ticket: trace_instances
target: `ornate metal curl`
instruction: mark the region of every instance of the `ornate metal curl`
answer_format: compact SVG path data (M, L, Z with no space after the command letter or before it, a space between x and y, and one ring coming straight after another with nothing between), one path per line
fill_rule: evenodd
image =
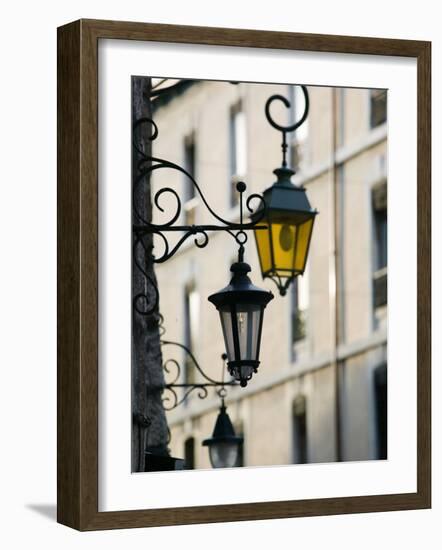
M278 101L282 102L287 108L290 108L291 104L287 98L281 95L277 94L270 96L266 102L265 107L265 115L270 125L282 133L282 142L281 146L283 155L282 166L287 168L287 151L288 147L287 140L287 133L295 131L298 128L304 123L307 118L309 111L309 97L307 88L303 85L300 85L305 99L305 106L303 114L299 120L290 125L282 125L276 122L272 117L270 111L270 107L273 102Z
M142 236L135 234L133 245L133 260L136 267L143 275L147 283L153 290L153 301L147 293L139 293L133 297L133 307L136 312L141 315L146 316L150 315L156 311L159 301L159 292L155 283L139 261L138 250L141 248L145 257L151 253L143 240Z
M204 399L208 397L209 393L209 388L220 388L215 392L223 400L227 394L226 386L236 386L239 384L234 381L225 382L224 380L219 381L212 378L205 373L189 348L183 344L166 340L161 340L161 345L165 346L169 345L178 347L184 350L194 366L200 374L202 378L202 382L198 383L180 383L181 375L181 367L177 360L173 359L167 359L163 364L163 368L166 374L171 374L170 364L174 366L175 372L172 380L165 384L164 388L165 394L163 397L163 406L166 411L172 410L184 403L191 393L196 392L199 399ZM227 357L223 353L222 358L224 363ZM178 392L181 388L183 392L179 397Z
M215 212L204 195L200 186L192 175L182 167L168 160L148 155L138 147L134 137L133 146L139 158L136 164L137 175L134 181L133 191L134 217L136 221L133 228L137 241L142 241L143 235L150 233L159 236L163 245L163 252L157 257L153 256L154 263L161 263L166 261L174 255L188 238L195 236L194 242L197 247L204 248L209 242L208 232L215 231L224 231L234 238L240 247L244 245L247 240L246 230L265 230L268 226L258 224L265 217L265 205L263 197L258 194L251 194L245 201L245 205L249 213L260 212L254 221L244 223L243 219L244 205L244 199L243 195L246 190L246 184L238 181L237 188L240 195L240 223L232 223ZM163 200L167 195L175 200L175 208L168 220L162 223L154 223L146 219L137 209L135 198L141 184L155 171L164 169L177 171L183 174L192 184L207 210L219 224L205 225L192 225L182 226L176 225L182 211L182 203L178 194L172 187L163 187L156 192L153 198L153 204L160 212L164 213L165 209L162 205ZM134 135L142 125L149 125L151 129L148 139L153 142L159 135L158 127L152 119L144 117L135 122L133 129ZM172 247L170 245L165 233L176 231L184 233ZM259 201L258 207L253 208L251 203L255 200Z

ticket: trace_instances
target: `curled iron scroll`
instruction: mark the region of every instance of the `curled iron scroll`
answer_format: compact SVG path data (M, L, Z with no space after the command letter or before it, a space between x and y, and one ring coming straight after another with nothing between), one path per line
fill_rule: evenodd
M134 189L140 184L142 180L156 170L163 169L171 169L181 172L185 177L189 179L207 209L214 218L226 226L230 226L231 222L220 216L213 210L204 195L200 186L191 174L181 166L171 161L153 156L149 156L143 151L138 146L135 139L135 133L143 125L150 125L152 129L151 134L147 137L151 141L156 140L159 134L158 126L151 118L143 117L136 121L133 126L134 137L133 142L133 146L140 158L137 164L138 175L134 183ZM177 193L172 188L166 187L157 191L154 197L154 204L162 213L164 211L159 202L160 197L165 193L174 195L177 203L177 210L169 221L163 224L154 224L144 219L142 215L135 210L135 215L144 224L149 227L158 229L169 227L177 221L181 211L181 201ZM250 196L247 200L248 210L253 211L249 206L251 198L263 201L263 199L258 193ZM243 224L245 228L252 228L256 225L257 221Z
M133 147L138 157L135 164L137 173L133 187L133 213L136 226L136 245L143 244L143 234L147 232L158 236L163 248L162 253L157 257L153 257L154 263L163 263L172 257L189 237L195 236L194 243L198 248L203 248L209 243L209 236L207 231L218 230L225 231L235 239L239 246L243 246L247 238L245 230L254 230L265 215L265 203L263 197L256 193L251 195L246 199L245 204L248 211L253 214L253 221L244 222L242 217L244 196L246 188L245 182L238 182L237 186L240 196L241 220L239 224L231 222L215 212L204 195L200 186L191 173L176 163L146 153L138 143L137 134L143 126L147 126L145 139L151 142L157 139L159 132L158 127L152 119L144 117L136 121L133 126ZM165 212L164 204L167 197L173 200L173 211L167 215L167 221L160 223L154 223L140 212L137 207L136 195L142 191L142 184L148 182L152 173L159 170L174 170L183 174L191 183L206 208L216 221L222 225L202 226L183 226L179 227L175 224L180 218L182 210L182 201L176 190L169 186L160 188L154 195L152 203L161 214ZM170 246L166 231L177 231L182 229L183 233L174 246ZM146 297L142 296L137 298L138 308ZM255 201L255 209L250 205Z
M272 117L270 111L270 107L272 103L276 101L280 101L288 108L290 108L291 104L289 100L285 97L281 95L277 94L270 96L267 101L265 105L265 111L266 117L271 126L280 131L284 133L295 131L299 127L304 123L307 118L309 111L309 97L307 89L305 85L300 85L304 96L305 102L305 106L303 114L299 120L290 125L282 125L276 122Z
M155 282L146 270L141 260L151 253L149 249L147 248L142 236L138 235L135 235L133 245L133 257L134 265L143 275L147 285L150 289L150 292L140 292L133 297L133 309L139 314L143 316L148 316L158 311L159 295L157 286Z

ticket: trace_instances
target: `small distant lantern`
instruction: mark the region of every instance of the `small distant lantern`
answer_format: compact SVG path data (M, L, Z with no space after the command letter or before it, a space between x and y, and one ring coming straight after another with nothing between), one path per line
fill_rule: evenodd
M272 293L254 286L247 274L252 269L246 262L236 262L231 267L233 276L228 286L208 298L216 307L219 312L227 354L227 366L230 373L244 388L258 368L260 347L264 310L269 301L273 299Z
M243 442L243 437L236 436L233 426L228 414L223 400L215 425L214 431L212 437L204 440L202 446L209 446L209 455L211 464L213 468L229 468L237 466L240 453L240 449Z
M288 287L295 277L303 274L305 270L314 223L317 211L311 208L304 187L294 185L290 178L296 173L287 166L287 133L294 131L302 125L307 118L309 110L309 98L307 88L301 85L305 103L304 113L299 120L288 126L281 125L273 120L270 114L270 106L273 101L281 101L288 109L291 103L282 95L273 95L266 101L265 112L269 124L282 133L282 165L273 172L277 177L276 182L263 193L264 203L255 213L252 217L252 221L262 220L268 227L267 231L259 230L254 230L261 270L263 278L271 278L277 285L281 296L285 296Z

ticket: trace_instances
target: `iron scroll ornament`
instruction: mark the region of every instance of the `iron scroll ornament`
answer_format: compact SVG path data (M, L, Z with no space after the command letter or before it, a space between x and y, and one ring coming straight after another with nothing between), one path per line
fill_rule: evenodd
M165 379L165 383L159 387L155 386L151 386L146 389L148 396L160 390L164 392L162 399L164 411L171 411L186 401L192 392L197 392L198 398L203 400L209 396L209 388L216 388L216 393L221 400L227 397L227 388L232 387L239 386L239 383L232 379L228 381L224 381L224 376L227 357L226 353L221 354L222 365L221 374L221 380L216 380L208 375L203 369L197 360L193 352L185 345L181 343L165 339L164 338L166 331L164 324L164 319L162 315L158 313L158 323L160 335L160 344L163 357L165 348L170 347L174 347L183 350L187 359L191 363L191 367L199 374L200 382L180 382L183 369L177 359L170 357L162 361L162 367ZM150 419L141 415L137 415L136 421L145 427L149 427Z
M254 193L244 199L244 193L247 185L243 182L238 182L237 189L239 193L240 215L240 223L234 223L222 217L213 210L203 193L199 184L189 172L179 165L168 160L147 154L137 146L135 137L142 125L148 125L151 131L147 139L153 142L158 138L159 132L157 125L152 119L144 117L137 120L133 126L133 147L137 157L135 165L136 173L133 188L133 255L135 268L141 272L147 284L153 288L154 300L150 302L146 293L140 293L133 297L133 308L139 315L150 315L156 310L159 299L158 289L151 279L139 258L152 259L153 263L162 263L170 259L190 237L194 236L194 244L199 248L204 248L209 242L209 232L224 231L232 237L239 246L240 254L244 251L244 246L248 239L247 231L266 230L267 225L259 225L265 214L266 207L262 195ZM164 223L154 223L146 219L138 210L135 198L144 182L149 182L151 175L158 170L174 170L180 172L191 182L206 208L218 223L207 225L177 225L182 209L181 199L176 190L170 187L163 187L154 194L152 203L155 208L162 213L166 212L161 203L167 195L175 200L175 209ZM157 235L164 248L158 257L153 254L152 245L147 242L146 236L151 234ZM182 233L177 242L171 246L167 237L167 232L177 232ZM255 214L254 221L244 223L243 219L244 211L244 204L250 214ZM252 201L258 201L258 207L252 208Z
M290 125L282 125L276 122L272 117L270 111L271 104L277 101L282 102L286 108L291 108L291 103L287 98L278 94L273 95L268 98L265 105L265 114L267 120L271 126L282 133L282 142L281 146L283 154L282 167L287 167L287 152L288 148L287 139L287 133L293 132L305 122L309 113L309 106L310 106L308 90L305 85L300 85L304 97L305 103L304 111L299 120Z
M206 199L198 183L190 173L179 165L167 160L147 155L139 149L134 140L133 146L140 158L137 164L138 175L135 179L133 193L135 198L138 186L156 170L165 169L172 169L180 172L189 179L209 212L221 225L195 225L181 226L175 225L181 214L182 209L181 200L177 192L172 187L164 187L155 192L153 204L161 212L165 212L161 204L161 198L166 194L172 195L176 202L176 210L167 222L155 224L147 220L141 215L136 206L136 201L133 202L134 217L138 221L134 225L134 234L138 236L148 233L158 234L162 239L165 247L162 255L153 258L155 263L162 263L171 258L188 238L193 235L203 236L202 240L195 239L195 244L201 248L208 244L208 239L207 231L226 231L234 238L239 245L243 245L247 241L245 230L267 229L266 225L259 228L259 223L265 215L264 211L259 216L255 221L246 223L242 222L242 214L244 210L244 201L243 194L246 189L246 183L238 182L238 190L240 195L241 223L233 223L223 218L214 211ZM245 205L251 215L259 208L251 208L251 202L256 199L260 202L259 209L263 211L265 206L263 196L255 193L246 198ZM152 119L142 118L137 121L134 126L134 133L141 124L150 124L154 131L149 138L152 142L159 136L158 127ZM164 233L170 231L185 232L175 246L171 249Z
M181 366L177 360L170 358L165 360L163 364L163 369L166 375L172 374L170 364L175 371L171 381L167 382L164 387L163 406L165 411L171 411L186 401L190 394L196 391L199 399L204 399L208 397L209 393L209 388L217 388L216 393L220 399L224 399L227 395L227 391L226 387L239 386L238 382L232 381L224 381L224 377L219 381L212 378L205 373L192 352L188 347L181 343L165 340L161 340L162 350L166 346L175 346L181 348L185 352L191 363L193 368L200 374L201 382L189 383L182 383L178 381L181 379ZM224 368L227 357L227 354L222 354L223 367L222 372L224 376ZM182 390L183 394L179 397L177 393Z

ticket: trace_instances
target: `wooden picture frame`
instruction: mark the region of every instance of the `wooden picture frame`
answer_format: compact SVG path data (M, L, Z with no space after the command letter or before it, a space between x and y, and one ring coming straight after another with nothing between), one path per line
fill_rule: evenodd
M58 522L80 530L91 530L277 518L429 508L431 504L431 404L430 357L431 341L430 196L431 160L431 46L430 42L371 38L166 25L114 21L80 20L58 28L58 412ZM98 229L97 154L98 132L98 43L99 39L115 39L321 52L411 57L417 60L418 82L418 183L417 206L418 215L417 256L418 283L417 354L417 493L411 493L206 506L107 512L98 512Z

